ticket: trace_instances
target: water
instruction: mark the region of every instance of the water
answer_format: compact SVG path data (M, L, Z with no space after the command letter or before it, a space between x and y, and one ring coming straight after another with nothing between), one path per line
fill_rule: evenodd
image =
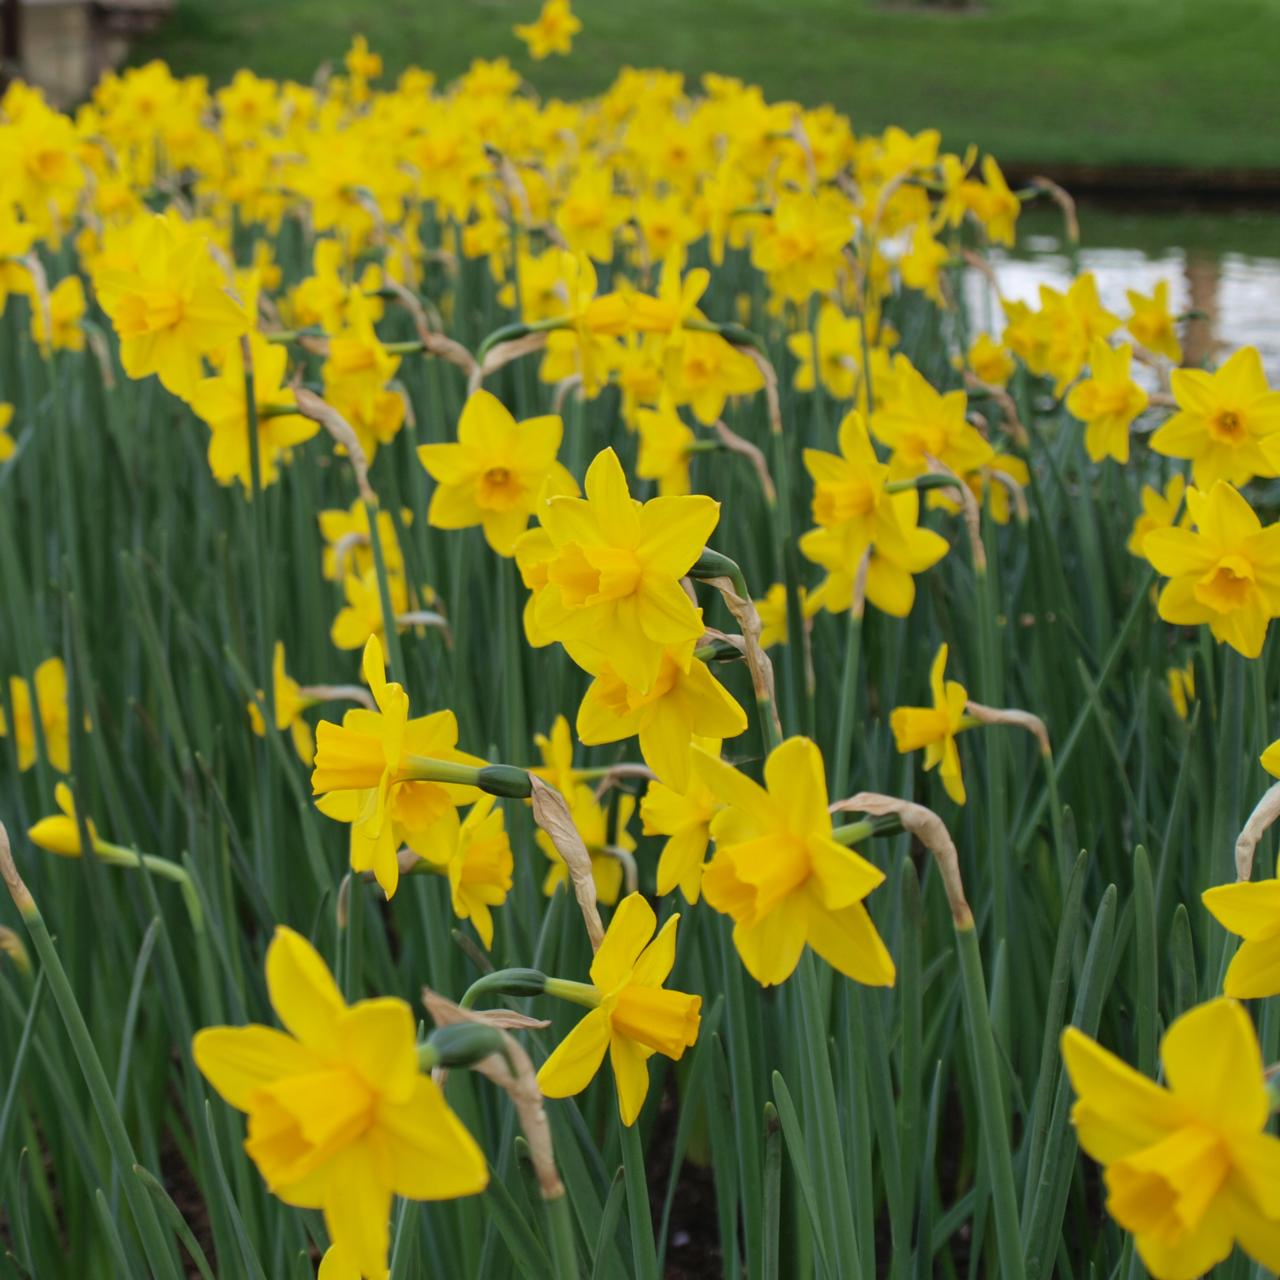
M1257 346L1272 385L1280 387L1280 212L1270 211L1132 214L1082 206L1079 212L1081 231L1079 270L1094 272L1103 305L1123 318L1130 313L1126 289L1149 294L1160 280L1168 281L1174 314L1194 309L1208 313L1207 321L1188 322L1180 327L1189 363L1216 361L1243 345ZM993 250L989 255L1004 297L1036 304L1041 283L1065 290L1073 277L1060 215L1037 209L1023 216L1017 248L1012 252ZM980 320L986 315L985 282L974 272L967 281L971 313Z

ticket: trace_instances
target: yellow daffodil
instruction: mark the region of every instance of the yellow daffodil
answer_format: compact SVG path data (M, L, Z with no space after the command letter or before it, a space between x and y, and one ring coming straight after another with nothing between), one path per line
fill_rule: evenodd
M458 529L481 525L490 547L501 556L513 556L515 544L545 492L577 494L576 482L556 460L564 426L558 416L548 415L517 422L497 398L481 388L469 397L459 418L457 443L420 445L417 452L420 463L437 482L428 511L428 522L435 528Z
M120 358L126 374L136 380L155 373L169 392L189 399L203 373L200 357L223 351L250 327L248 316L227 291L226 280L211 256L207 240L199 235L180 239L167 218L146 215L140 236L135 270L101 270L95 282L98 299L120 338Z
M534 734L534 742L543 761L542 767L531 768L530 772L554 787L565 797L571 796L580 778L580 773L573 766L573 746L572 733L567 718L563 715L557 715L548 734Z
M295 750L304 764L310 767L314 761L315 749L314 737L310 726L301 713L313 704L312 700L302 696L299 683L288 675L285 665L285 648L283 642L277 642L274 647L272 672L275 726L278 731L290 733ZM265 724L257 702L248 703L248 712L253 731L259 736L265 736Z
M1006 347L987 334L981 334L972 342L967 355L968 365L976 377L988 385L1004 387L1013 375L1015 364L1012 356Z
M708 752L694 750L695 773L725 806L712 820L711 833L717 848L703 875L703 893L710 906L734 919L733 939L745 967L765 987L785 981L793 973L806 944L838 971L866 985L892 985L895 967L862 901L885 878L882 872L855 852L834 841L821 753L811 740L793 736L772 751L764 766L764 788Z
M1160 280L1149 297L1132 290L1125 291L1132 313L1125 323L1125 327L1135 340L1147 350L1166 357L1175 364L1181 363L1182 349L1176 331L1175 319L1170 310L1169 299L1169 281Z
M696 443L694 432L685 424L669 398L655 409L637 409L636 418L640 439L636 468L637 478L657 480L661 496L681 496L690 494L690 459Z
M458 827L448 823L434 823L425 840L412 844L413 850L449 879L453 912L460 919L471 920L486 949L491 949L493 940L492 908L502 904L511 890L514 863L502 809L495 808L493 795L480 795Z
M792 382L797 391L813 392L819 378L823 387L834 399L847 400L852 398L857 387L863 359L862 322L859 316L845 316L834 303L824 302L819 310L816 325L817 360L814 359L815 333L801 332L787 336L787 347L799 362Z
M232 344L217 375L197 382L189 398L193 412L209 426L211 434L208 449L209 467L218 482L227 486L237 479L248 494L252 492L252 446L249 434L244 360L239 344ZM278 480L280 464L292 447L313 437L319 430L319 424L298 414L286 412L296 404L292 389L284 385L288 360L287 348L269 343L256 332L247 335L252 361L254 396L256 412L261 486L266 487Z
M639 811L644 835L666 835L656 871L656 888L659 895L666 895L678 888L690 905L696 903L701 895L701 883L705 856L710 843L710 823L721 805L711 789L696 771L691 771L684 788L657 781L651 781L640 803ZM693 745L714 756L720 755L721 745L718 739L695 737Z
M629 794L620 794L616 799L615 827L612 842L609 833L610 818L608 809L600 803L591 787L580 783L564 795L574 824L590 855L593 879L599 901L610 906L618 901L624 882L624 862L617 854L630 856L636 848L636 841L627 828L635 809L635 798ZM568 879L568 868L548 834L540 828L535 835L535 841L550 863L543 885L543 893L549 897Z
M375 567L371 544L368 509L362 500L358 499L347 509L332 509L320 511L318 518L319 529L324 540L323 572L326 579L341 582L350 570L360 574ZM396 523L390 511L382 510L377 513L377 528L387 571L391 575L403 575L404 561L397 534ZM404 507L399 513L401 525L406 528L412 526L413 512Z
M1220 478L1238 486L1257 476L1272 477L1280 473L1280 391L1270 390L1256 347L1244 347L1234 353L1215 373L1191 369L1175 369L1171 376L1172 392L1181 410L1151 436L1152 449L1167 456L1191 459L1194 484L1207 490Z
M1169 667L1166 673L1166 680L1172 704L1179 719L1186 722L1195 696L1194 661L1189 659L1184 667Z
M665 647L694 643L702 633L701 614L678 583L698 558L718 520L719 504L702 495L654 498L642 504L631 498L623 470L612 448L599 453L586 473L586 498L554 496L538 515L555 551L546 566L547 582L536 594L536 627L556 639L587 644L606 653L616 672L633 689L649 691L658 677Z
M55 801L60 812L40 819L28 830L28 837L38 848L65 857L80 857L83 853L82 841L73 797L70 787L60 780L55 786ZM98 833L91 819L86 818L85 822L90 840L96 849L98 841Z
M960 476L989 462L994 450L976 429L966 422L967 397L963 391L938 393L914 367L905 361L892 394L871 417L870 428L877 439L892 451L890 466L893 478L909 478L930 470L930 459L940 462Z
M941 286L941 273L950 256L948 249L934 238L927 224L919 222L914 229L908 251L900 258L899 267L903 284L921 292L939 307L946 305Z
M1021 203L1015 193L1010 189L994 156L984 155L981 164L983 184L973 184L970 196L970 208L992 242L1006 246L1013 246L1016 222L1021 210Z
M620 904L590 967L591 986L578 999L593 1005L537 1072L539 1089L549 1098L571 1097L585 1089L602 1064L607 1050L614 1076L621 1120L628 1127L637 1120L648 1092L648 1058L656 1052L676 1061L696 1042L700 1024L701 997L663 988L675 962L677 915L671 916L655 936L657 921L652 909L639 894L631 894Z
M9 677L9 693L13 716L12 727L0 708L0 736L14 735L19 771L25 771L35 764L37 757L36 715L38 716L48 762L57 772L68 773L71 766L66 672L61 658L53 657L42 661L34 672L34 706L30 684L20 677Z
M335 617L330 632L332 641L339 649L350 650L363 648L370 639L385 641L385 622L375 568L371 566L360 572L348 572L342 580L346 602ZM393 612L397 617L405 613L409 604L407 586L401 574L388 574L388 586Z
M1189 1010L1170 1025L1161 1043L1164 1086L1150 1080L1071 1026L1062 1035L1062 1057L1078 1097L1071 1115L1082 1148L1102 1165L1108 1213L1134 1238L1139 1256L1155 1280L1193 1280L1226 1259L1236 1243L1270 1272L1280 1269L1280 1140L1266 1132L1271 1109L1256 1032L1243 1008L1232 999L1221 998Z
M9 200L0 199L0 316L5 312L9 295L25 296L31 292L33 286L30 272L21 260L28 254L36 240L39 229L30 223L20 220Z
M1149 485L1144 485L1141 492L1142 514L1136 519L1125 548L1134 556L1145 557L1145 540L1150 533L1158 529L1173 527L1175 521L1183 526L1189 522L1189 514L1182 510L1186 484L1185 477L1180 473L1176 473L1169 479L1162 492Z
M395 893L399 879L396 835L407 827L422 832L459 805L479 798L475 787L418 780L412 776L412 757L478 766L484 761L456 750L457 724L452 712L442 712L410 720L408 697L400 684L386 680L382 648L375 637L365 645L362 668L377 709L348 709L340 725L324 720L318 724L312 786L320 811L351 826L351 858L354 871L372 871L389 899Z
M1178 626L1208 623L1215 638L1252 659L1260 654L1270 619L1280 615L1280 523L1264 527L1242 494L1220 479L1207 495L1192 487L1186 491L1187 506L1195 529L1159 528L1145 535L1142 552L1160 574L1170 578L1160 594L1158 607L1161 618Z
M681 354L681 362L673 393L678 404L687 405L700 423L707 426L713 425L723 415L726 402L730 397L751 394L764 387L763 374L751 359L736 349L718 333L687 331Z
M384 997L346 1005L323 959L304 938L281 925L267 950L267 991L284 1030L261 1025L206 1028L195 1035L191 1051L198 1067L225 1102L248 1115L246 1150L274 1195L295 1207L321 1210L334 1247L358 1276L386 1276L392 1201L396 1195L418 1200L440 1200L479 1193L488 1183L487 1160L428 1074L420 1073L414 1013L404 1000Z
M51 291L48 297L48 319L51 326L51 336L46 321L45 308L41 305L34 305L31 313L32 335L38 346L54 350L83 351L85 347L85 334L81 323L86 309L86 300L83 282L79 275L71 275L60 281Z
M15 413L14 405L10 403L0 402L0 463L12 457L17 447L9 432L10 427Z
M1090 357L1090 377L1073 387L1066 400L1068 412L1086 424L1085 447L1091 460L1098 463L1108 456L1123 464L1129 459L1129 430L1133 420L1147 407L1148 395L1131 377L1132 347L1126 344L1113 349L1104 340L1094 342Z
M691 740L695 735L720 739L736 737L747 729L746 714L728 691L714 678L706 664L696 658L688 662L668 649L663 655L658 677L650 689L642 693L628 686L607 662L587 665L596 674L579 707L576 726L578 737L586 745L599 745L638 736L642 757L658 777L681 791L689 782Z
M514 28L514 34L527 45L531 58L541 60L552 54L568 55L571 50L572 39L582 28L582 23L571 11L569 0L544 0L537 20L530 24L517 24Z
M963 805L967 799L955 737L961 730L968 698L967 690L958 682L944 680L949 647L944 643L940 647L930 670L930 682L933 705L929 707L898 707L891 713L891 725L897 749L901 754L925 748L925 770L937 767L947 793L956 804Z
M766 649L776 644L788 642L788 621L785 583L773 583L768 589L764 598L754 601L762 626L759 644ZM807 620L813 617L822 607L822 600L802 586L798 590L798 598L802 617Z

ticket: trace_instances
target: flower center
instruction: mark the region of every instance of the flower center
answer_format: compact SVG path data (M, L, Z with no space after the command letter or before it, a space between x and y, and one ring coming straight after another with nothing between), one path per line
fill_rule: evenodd
M1254 574L1252 564L1242 556L1232 554L1223 557L1213 569L1194 585L1194 596L1202 603L1222 613L1228 613L1246 606L1253 588Z
M1149 1148L1114 1162L1104 1175L1109 1194L1108 1208L1119 1223L1132 1233L1153 1235L1166 1245L1172 1245L1197 1228L1227 1176L1230 1165L1229 1156L1217 1134L1190 1124Z
M1231 444L1240 444L1247 435L1243 415L1234 409L1221 409L1209 419L1209 430L1212 437L1221 442Z
M479 479L476 501L483 508L499 511L507 511L518 505L524 493L524 487L516 473L504 466L494 466L482 473Z
M875 510L879 494L878 487L864 481L852 481L840 484L821 482L816 485L813 503L813 514L817 523L826 526L833 526L858 517L869 515Z

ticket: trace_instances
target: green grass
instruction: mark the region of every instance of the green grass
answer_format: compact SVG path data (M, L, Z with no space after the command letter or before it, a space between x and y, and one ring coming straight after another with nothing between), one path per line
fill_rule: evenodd
M1276 167L1274 133L1258 124L1280 116L1280 79L1275 76L1274 51L1280 47L1280 6L1266 0L993 0L959 12L856 0L646 0L580 0L577 9L586 24L571 57L534 65L510 29L536 12L537 0L369 0L360 6L334 0L180 0L175 18L136 47L135 60L163 56L178 70L224 81L242 64L264 74L308 79L318 62L341 54L352 34L363 30L394 72L412 62L452 77L475 56L508 55L544 94L577 95L601 90L621 65L663 65L693 76L710 69L760 82L771 97L839 106L862 132L897 123L913 130L938 125L952 148L975 142L1006 160L1040 163L1149 164L1207 167Z

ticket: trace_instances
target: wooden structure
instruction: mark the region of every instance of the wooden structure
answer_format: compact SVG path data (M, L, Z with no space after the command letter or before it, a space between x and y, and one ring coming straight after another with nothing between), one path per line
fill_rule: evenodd
M170 12L175 0L0 0L0 79L20 77L40 86L55 104L68 108L86 97L101 74L122 62L132 38L160 23Z

